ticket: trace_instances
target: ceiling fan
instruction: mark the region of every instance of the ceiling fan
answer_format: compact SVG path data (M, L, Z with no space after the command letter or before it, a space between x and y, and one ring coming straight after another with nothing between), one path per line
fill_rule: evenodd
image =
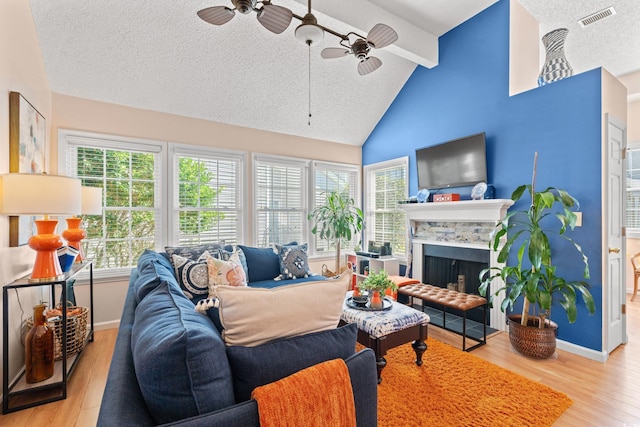
M352 54L360 61L358 65L358 71L360 75L366 75L376 70L382 65L382 61L378 58L373 56L369 56L369 53L372 48L383 48L395 42L398 38L397 33L390 27L381 23L377 23L369 32L366 38L352 32L343 37L340 44L346 48L338 48L330 47L326 48L321 51L321 56L326 59L339 58L347 55ZM349 38L350 34L358 38L352 44Z
M375 25L365 37L353 32L344 35L318 24L316 19L311 10L311 0L308 0L308 12L304 17L298 16L285 7L273 5L270 0L231 0L234 6L233 10L225 6L215 6L203 9L197 12L198 16L203 20L214 25L222 25L230 21L235 15L235 11L245 14L256 12L258 21L268 30L278 35L288 28L293 17L302 22L295 30L295 37L310 47L323 39L325 31L341 39L340 44L344 48L326 48L322 50L321 56L326 59L337 58L352 54L359 60L358 69L359 74L363 76L377 70L383 63L378 57L368 56L372 48L380 49L394 43L398 38L397 34L391 27L380 23ZM351 42L349 37L356 37L355 41Z

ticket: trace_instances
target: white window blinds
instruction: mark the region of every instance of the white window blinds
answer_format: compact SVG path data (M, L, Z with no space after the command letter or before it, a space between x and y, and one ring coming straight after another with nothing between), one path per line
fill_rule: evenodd
M96 273L108 270L110 275L128 273L131 267L135 265L140 254L146 249L154 249L161 232L160 207L160 146L129 144L101 139L66 137L66 167L68 175L80 178L85 186L99 187L103 189L103 215L92 215L84 218L87 236L82 242L86 257L93 260Z
M258 156L254 160L255 220L257 240L257 246L266 247L276 244L283 244L293 241L303 243L307 241L307 184L308 162Z
M172 233L176 242L181 245L224 242L226 245L243 243L243 192L244 160L243 155L218 153L209 151L201 152L186 149L176 148L173 157L173 211L178 215L172 215Z
M359 196L360 192L359 185L360 180L359 167L355 166L320 162L314 162L312 166L313 168L313 189L311 210L324 204L328 193L335 191L346 194L355 201L355 205L359 207L360 203ZM313 236L315 243L314 245L316 254L332 255L335 250L335 244ZM341 242L341 250L352 250L360 241L361 235L357 233L350 242Z
M367 241L364 245L364 249L367 249L369 240L378 246L386 242L390 242L392 247L393 255L406 255L406 216L404 211L398 208L398 201L406 199L408 194L408 157L402 158L365 166L365 201L366 235Z

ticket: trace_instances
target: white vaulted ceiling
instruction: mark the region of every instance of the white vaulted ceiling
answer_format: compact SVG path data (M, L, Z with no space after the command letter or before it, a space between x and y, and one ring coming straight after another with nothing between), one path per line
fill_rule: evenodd
M213 26L197 18L196 11L207 7L221 5L231 6L231 0L69 0L53 2L49 0L30 0L35 24L51 88L56 93L246 127L354 145L362 145L416 66L434 67L438 61L437 38L492 4L496 0L317 0L312 3L313 12L320 24L342 33L354 31L364 35L377 22L387 23L397 31L399 38L394 45L372 52L384 62L380 69L366 76L359 76L355 57L326 60L320 57L321 48L339 45L336 37L326 33L322 43L311 48L309 77L309 49L294 38L294 31L299 22L295 18L284 33L276 35L262 27L254 15L237 15L224 26ZM618 76L640 70L639 32L640 11L637 0L561 2L553 0L519 0L541 23L541 32L561 26L570 28L566 54L577 73L602 65ZM577 19L613 4L619 13L581 33L572 27ZM302 16L307 8L305 0L273 0L275 4L283 6ZM581 7L569 7L564 3L579 3ZM308 118L309 105L312 114L310 126Z

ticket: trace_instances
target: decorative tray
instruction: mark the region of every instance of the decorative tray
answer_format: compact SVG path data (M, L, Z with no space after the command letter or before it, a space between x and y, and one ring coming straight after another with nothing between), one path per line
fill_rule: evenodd
M383 300L383 306L381 309L371 308L368 302L364 304L356 303L351 296L346 301L346 305L351 308L359 310L368 311L383 311L388 310L392 308L392 301L386 297Z

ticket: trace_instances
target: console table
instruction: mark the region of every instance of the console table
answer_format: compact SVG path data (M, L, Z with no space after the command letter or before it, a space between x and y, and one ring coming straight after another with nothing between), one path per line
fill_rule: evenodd
M26 276L3 287L3 391L2 408L4 414L59 400L66 399L68 378L72 373L81 355L83 350L67 358L67 344L67 281L73 278L81 271L88 267L89 271L89 285L90 299L89 313L90 321L84 345L94 340L93 273L93 266L91 261L86 261L74 265L70 271L66 273L62 279L49 282L29 283ZM62 331L61 344L62 359L55 362L53 377L41 382L30 384L25 381L24 368L15 380L10 383L9 360L10 355L9 340L9 291L41 286L49 286L51 294L51 306L55 306L57 286L61 288Z

